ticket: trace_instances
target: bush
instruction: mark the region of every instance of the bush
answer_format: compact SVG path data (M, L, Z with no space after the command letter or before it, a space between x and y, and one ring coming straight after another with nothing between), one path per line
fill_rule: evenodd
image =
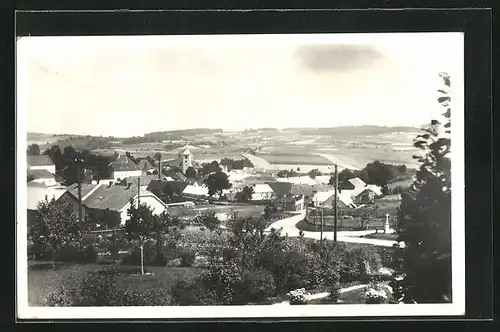
M157 253L152 244L148 242L144 244L143 250L144 260L144 265L155 266L153 265L158 265L162 266L166 265L166 261L160 257L157 259ZM141 251L140 247L135 247L131 254L123 258L122 263L126 265L130 265L139 266L141 265Z
M83 258L84 262L90 263L92 262L96 262L98 258L98 253L94 245L88 245L84 250L83 254Z
M329 299L334 302L337 303L340 297L340 289L341 289L339 285L337 284L338 285L334 285L329 288Z
M292 305L296 305L305 304L309 301L307 301L307 296L308 294L304 288L300 288L289 292L287 295L289 296L289 303Z
M219 265L212 265L202 273L199 279L203 287L214 297L216 304L232 304L235 298L236 293L243 280L242 272L236 264L230 263L231 264Z
M121 305L123 292L116 284L115 277L112 273L94 272L87 274L79 285L74 288L67 288L63 286L50 295L47 300L48 306L117 306Z
M387 295L385 291L381 289L376 288L372 288L370 287L365 293L365 303L368 304L378 304L385 303L387 300Z
M172 304L181 306L190 305L213 305L217 303L211 292L207 291L200 282L200 280L195 280L194 282L190 282L182 279L177 281L171 288Z
M233 303L239 304L258 303L276 295L276 287L273 275L268 271L260 269L252 271L248 270L244 272L242 282L239 287L234 300Z
M344 282L357 281L367 277L373 272L378 270L381 266L381 258L377 248L368 247L362 246L364 247L356 247L348 250L344 253L341 275L341 280Z
M180 266L183 267L191 267L195 261L196 256L195 252L187 250L183 250L185 251L181 251L179 255L181 261L180 262Z
M172 304L172 300L171 295L168 291L162 288L156 288L154 289L126 291L122 294L121 305L124 306L167 306Z

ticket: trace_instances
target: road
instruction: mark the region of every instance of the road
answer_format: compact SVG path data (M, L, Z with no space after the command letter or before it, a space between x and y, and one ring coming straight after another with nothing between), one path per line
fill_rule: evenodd
M337 240L341 242L367 244L369 244L386 247L391 247L398 242L394 241L381 239L361 238L360 236L368 235L375 232L375 230L369 230L365 231L341 231L337 232ZM300 230L294 226L305 218L306 211L304 209L303 211L294 216L279 220L267 227L264 231L268 232L272 229L282 229L282 234L291 237L299 237ZM320 240L321 233L319 232L304 231L304 237L313 239ZM333 232L323 232L323 239L333 240Z

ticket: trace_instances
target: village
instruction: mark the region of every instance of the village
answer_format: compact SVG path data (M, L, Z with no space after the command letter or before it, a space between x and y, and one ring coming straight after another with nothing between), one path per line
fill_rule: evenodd
M353 217L350 212L357 211L374 203L375 199L383 196L380 186L366 183L357 176L342 183L336 195L332 181L333 175L320 175L313 178L306 174L292 177L278 177L276 173L249 167L228 170L227 166L215 163L215 171L203 176L193 176L203 165L195 161L188 147L184 147L181 158L170 160L158 160L155 166L145 158L136 165L126 154L118 154L114 162L109 164L113 178L95 180L85 183L64 186L57 182L55 165L47 155L28 156L28 174L32 177L28 184L28 223L31 224L36 216L38 203L46 199L70 203L74 208L75 215L88 214L97 230L104 232L123 228L127 219L127 211L131 204L146 204L157 214L164 212L181 218L192 217L208 212L214 212L218 220L226 220L232 212L238 212L240 216L260 219L264 214L265 207L271 204L284 216L309 210L313 220L317 209L327 210L326 214L329 218L334 208L335 195L337 199L338 217L350 221ZM229 184L218 193L210 195L208 186L202 181L208 176L217 172L223 173ZM381 223L371 223L380 227L373 229L387 231ZM363 224L355 229L362 230ZM369 221L364 228L368 229ZM247 197L241 197L247 192Z

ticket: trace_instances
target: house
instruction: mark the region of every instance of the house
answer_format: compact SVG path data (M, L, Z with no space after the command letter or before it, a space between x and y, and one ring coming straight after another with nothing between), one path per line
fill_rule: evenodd
M158 171L155 166L153 166L147 159L143 159L138 163L138 167L142 170L142 174L145 175L152 175L156 172Z
M292 196L294 195L290 195L284 198L286 211L294 212L298 212L304 210L305 208L305 197L302 195Z
M149 184L146 189L147 190L151 192L160 197L161 197L165 190L165 187L169 187L172 191L173 195L177 196L181 196L184 190L189 184L188 182L182 181L174 181L156 180L152 180Z
M125 155L119 154L114 162L111 162L109 165L113 172L113 177L114 181L119 181L125 178L130 177L138 177L142 175L142 171L138 165L136 164Z
M45 169L36 169L32 170L28 170L28 177L32 177L31 178L30 182L41 183L48 187L53 186L57 184L54 174L49 171Z
M152 209L154 214L159 214L166 211L166 205L158 197L148 190L138 187L136 183L124 181L119 183L102 184L82 186L82 204L85 210L85 213L89 215L90 219L97 224L104 225L109 227L124 226L128 216L128 210L131 204L137 204L139 200L142 205L147 205ZM78 189L76 185L68 188L66 195L60 199L72 200L78 204Z
M122 182L131 183L140 184L140 188L147 189L150 183L159 179L157 175L141 175L143 176L135 177L128 177L119 181Z
M50 188L41 183L33 183L31 182L27 184L27 225L30 226L34 224L38 215L37 207L40 202L53 199L57 200L64 194L65 190L52 187Z
M338 200L341 205L345 207L355 208L360 204L364 204L373 201L374 198L382 194L380 187L373 185L367 185L364 181L359 178L353 178L339 185ZM335 190L328 191L321 191L316 193L313 197L313 202L314 206L320 206L327 207L333 206Z
M27 161L28 169L33 171L34 170L45 170L51 173L51 174L55 174L56 172L56 166L48 155L28 155L27 157Z
M269 200L274 198L275 196L274 190L269 186L269 184L264 183L262 184L254 184L252 187L254 191L253 195L252 196L252 200Z
M274 192L275 196L277 199L281 199L291 194L292 190L292 184L288 182L267 182L267 184L271 187Z
M192 197L207 197L209 196L208 192L208 188L204 185L199 185L199 184L195 182L194 184L190 184L185 187L182 193L183 196Z

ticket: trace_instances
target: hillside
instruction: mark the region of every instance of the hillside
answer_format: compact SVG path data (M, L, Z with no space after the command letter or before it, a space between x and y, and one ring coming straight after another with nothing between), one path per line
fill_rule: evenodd
M407 126L396 126L392 127L386 126L378 126L367 125L363 126L343 126L339 127L319 128L284 128L283 131L288 132L293 131L303 135L323 135L346 136L368 136L384 134L403 132L415 132L420 130L420 128Z

